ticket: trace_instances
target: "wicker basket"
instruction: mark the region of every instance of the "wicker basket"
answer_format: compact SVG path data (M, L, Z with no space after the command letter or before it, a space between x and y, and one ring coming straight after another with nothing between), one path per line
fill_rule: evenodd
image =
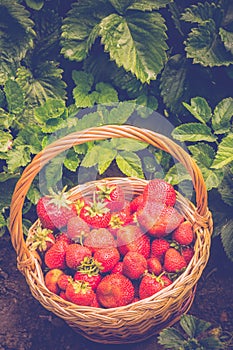
M164 328L173 324L180 318L182 314L188 311L193 301L196 285L209 258L212 228L212 217L207 205L207 192L201 172L191 157L178 145L166 137L149 130L127 125L122 126L116 125L96 127L73 133L51 144L41 151L25 169L15 188L12 200L10 214L10 231L12 243L17 254L18 269L23 273L30 288L32 294L44 307L63 319L78 333L95 342L120 344L141 341L159 332ZM52 293L45 287L43 274L38 254L30 251L24 239L22 224L22 208L26 194L29 189L34 178L45 164L58 154L76 145L95 140L102 140L109 138L129 138L145 142L170 154L186 167L191 176L196 195L196 201L195 205L177 192L177 200L179 209L186 219L192 223L196 237L195 246L195 252L193 257L184 273L169 286L151 297L126 306L108 309L81 306L73 304ZM148 181L134 178L118 178L107 178L104 180L117 182L123 186L125 190L140 194ZM81 192L88 195L93 190L94 182L72 188L72 198L78 198Z

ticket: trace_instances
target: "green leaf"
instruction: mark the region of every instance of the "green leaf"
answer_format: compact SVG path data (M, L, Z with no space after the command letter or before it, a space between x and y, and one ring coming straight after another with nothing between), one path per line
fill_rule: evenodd
M2 214L1 212L0 215L0 237L2 237L5 232L5 230L3 230L3 226L4 228L7 224L7 221L6 220Z
M141 161L138 155L132 152L124 151L120 151L116 157L116 162L120 170L126 175L130 177L131 176L140 178L144 178Z
M140 95L136 100L137 108L137 112L142 118L146 118L150 116L158 107L158 100L153 95L149 95L143 94L144 95Z
M201 122L205 124L206 123L211 119L212 113L211 109L208 103L205 98L200 97L196 97L191 99L191 105L188 104L184 102L183 104L195 118Z
M44 0L25 0L26 3L28 7L29 7L35 10L39 11L41 8L42 10L42 8L44 4Z
M120 125L126 123L130 116L131 116L135 109L135 104L130 102L125 101L123 102L119 102L117 105L117 107L113 107L110 111L106 116L104 120L105 124L118 124Z
M215 131L216 134L221 134L229 131L231 127L231 122L230 124L233 114L233 97L223 99L221 102L218 103L214 110L214 114L212 120L212 126Z
M148 11L157 10L159 9L168 6L166 5L170 3L174 0L138 0L134 0L129 2L132 4L126 8L129 10L133 10Z
M230 32L222 28L221 29L220 27L219 32L221 39L223 42L226 49L226 50L231 52L232 55L233 53L233 32Z
M96 91L98 94L96 102L100 104L105 104L118 101L118 94L116 90L109 84L101 82L97 84L96 85Z
M13 136L8 132L6 131L0 130L0 152L6 153L5 152L9 151L10 147L11 148Z
M218 191L220 194L224 202L228 204L229 206L233 206L233 169L230 171L226 166L225 171L225 175L221 183L218 187Z
M112 148L119 150L124 150L130 152L136 152L144 149L148 147L148 144L144 142L131 139L119 138L112 138L110 142Z
M180 324L183 329L190 338L196 338L210 328L211 324L211 323L205 321L195 317L191 315L183 315L180 320Z
M176 185L185 180L189 180L190 181L192 180L190 175L187 171L185 167L181 163L177 163L170 168L166 174L165 179L167 181L173 185Z
M222 15L220 7L216 6L216 4L205 1L204 3L199 2L198 5L193 5L185 10L186 11L182 14L181 19L187 22L191 22L202 23L212 18L215 22L220 23L222 19Z
M233 135L232 133L230 134L224 138L223 138L218 147L218 148L214 161L212 165L212 168L216 169L220 169L222 168L233 161L233 151L232 153L233 145Z
M16 81L9 79L5 82L4 90L7 102L8 109L10 113L17 114L21 114L25 107L23 92L22 90Z
M111 148L101 147L101 150L98 157L98 171L101 176L104 172L105 172L117 155L117 151Z
M171 327L163 329L159 334L158 341L158 343L162 345L167 349L179 350L183 349L185 339L181 333L179 331L172 327Z
M193 63L199 63L205 66L213 67L216 66L228 66L233 63L233 56L228 52L226 50L222 42L218 33L215 22L211 19L200 24L199 24L198 28L193 28L190 33L187 40L185 49L188 57L193 59Z
M95 166L98 162L99 151L100 153L101 151L101 146L99 145L94 145L94 146L90 148L83 159L81 163L81 166L88 168Z
M81 71L73 71L72 74L72 78L77 86L73 89L73 95L75 102L76 106L80 108L93 107L97 99L98 95L96 92L91 92L94 81L94 79L92 75L88 73Z
M17 136L14 141L14 146L22 145L26 145L30 146L31 153L35 154L39 153L40 150L41 152L42 146L41 144L43 136L41 129L39 125L33 125L29 124L19 131Z
M211 129L207 126L203 124L197 123L186 123L188 124L183 124L175 128L172 132L172 136L176 139L180 141L188 141L192 142L201 141L205 141L214 142L217 138L212 134Z
M74 149L70 149L67 153L64 162L64 166L69 170L75 172L80 163L80 160L78 155L77 152L74 151Z
M91 113L84 115L80 120L79 118L78 123L76 129L78 131L86 129L92 127L96 127L104 124L98 112L93 112L95 113Z
M63 172L64 154L59 154L59 155L55 157L45 166L44 170L46 185L46 189L53 188L57 185L57 184L62 178Z
M111 60L114 60L119 67L123 66L126 71L131 71L139 79L144 83L156 79L157 74L161 71L166 60L166 51L168 48L166 42L167 37L165 33L167 29L163 18L160 14L155 12L151 13L145 12L133 12L124 17L117 14L112 14L102 20L100 24L100 29L101 41L105 48L105 51L109 52Z
M99 34L99 24L102 18L108 15L112 10L112 6L104 0L88 0L80 2L76 2L72 4L72 9L68 13L63 21L61 39L61 43L62 47L61 52L66 57L71 60L81 61L86 58L91 48Z
M9 172L14 172L20 167L25 167L31 160L31 151L30 146L26 145L20 145L13 149L8 152L8 157L7 161L8 167Z
M233 234L232 236L233 228L233 219L231 219L222 227L221 234L221 240L226 254L231 261L233 261Z
M40 123L46 123L49 119L60 118L67 118L67 110L65 104L62 100L54 99L48 99L43 105L35 108L35 119Z
M37 187L36 187L33 183L27 193L27 198L32 204L36 205L41 196L41 193Z
M3 109L0 108L0 127L4 129L9 129L11 126L15 118L15 116L10 114Z

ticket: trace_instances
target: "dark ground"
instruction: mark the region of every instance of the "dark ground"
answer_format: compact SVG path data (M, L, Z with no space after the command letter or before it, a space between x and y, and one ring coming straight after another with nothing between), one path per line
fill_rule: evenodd
M132 350L161 350L163 348L157 344L156 335L152 336L150 339L137 344L117 345L105 345L92 342L82 337L73 331L64 321L45 309L32 296L23 275L17 270L16 263L16 255L11 243L9 236L5 235L0 240L0 350L6 350L10 349L19 350L46 350L50 349L57 350ZM221 243L216 237L213 241L211 252L211 257L205 270L198 284L195 300L189 313L206 320L217 326L221 326L224 331L233 332L233 295L232 291L233 283L232 264L227 258L222 249Z

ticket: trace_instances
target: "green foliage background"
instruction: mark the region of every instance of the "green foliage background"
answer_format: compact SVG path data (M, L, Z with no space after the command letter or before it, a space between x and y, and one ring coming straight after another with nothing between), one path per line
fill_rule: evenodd
M232 223L231 219L233 191L233 132L232 128L233 100L232 92L233 74L233 5L230 0L223 0L199 2L194 0L66 0L0 0L0 180L2 187L0 202L0 227L3 234L7 225L11 196L16 182L20 177L23 170L35 155L54 139L76 130L80 130L93 126L108 124L123 124L129 122L134 114L140 119L142 124L152 117L155 110L164 115L174 127L172 138L184 143L202 170L210 196L210 206L216 222L215 235L221 234L223 245L229 258L233 259ZM54 160L44 174L48 184L58 183L62 176L70 187L75 183L75 173L80 167L94 169L101 175L114 163L123 174L149 178L162 176L175 185L190 180L182 167L177 168L168 156L144 144L124 140L124 146L112 139L104 142L93 142L71 149L64 157L64 167L57 172L59 160ZM24 210L25 233L33 217L33 209L39 197L38 178L34 183L28 194ZM211 201L211 197L219 199Z

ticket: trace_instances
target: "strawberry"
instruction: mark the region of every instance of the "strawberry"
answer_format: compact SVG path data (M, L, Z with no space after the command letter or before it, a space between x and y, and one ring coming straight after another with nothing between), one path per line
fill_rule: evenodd
M72 269L76 269L84 258L88 256L91 257L92 255L92 254L91 250L87 247L81 245L77 243L73 243L73 244L68 245L66 251L66 263L68 267Z
M121 274L110 274L105 276L99 284L96 291L97 299L101 306L107 308L111 308L118 307L130 304L134 297L134 288L132 282L125 276Z
M56 242L50 249L45 252L44 261L47 267L50 269L58 268L59 269L64 269L66 266L65 260L66 254L67 243L60 241L61 242Z
M84 237L86 237L90 231L90 227L89 226L83 219L78 216L77 216L70 218L67 223L67 235L70 239L76 243L78 242L81 243L83 242Z
M162 271L162 265L159 259L155 257L152 257L148 259L147 260L148 271L151 273L154 273L156 275L160 275Z
M64 290L61 290L59 294L60 297L65 300L68 301L68 299L67 298Z
M181 250L181 254L184 258L187 264L190 262L194 254L194 249L191 247L182 247Z
M84 205L89 203L89 200L88 199L84 197L81 197L79 198L74 202L77 214L78 216L80 213L80 212Z
M141 254L137 252L130 251L124 256L123 261L123 274L127 277L131 279L137 279L141 277L147 268L147 261L145 257Z
M44 252L51 248L54 243L55 243L55 238L52 230L44 228L44 229L40 226L38 226L34 234L28 238L27 242L29 245L31 250L37 250L37 248L40 252Z
M67 233L63 232L62 232L57 235L56 236L56 242L61 241L62 241L66 243L68 245L72 243L72 241L67 235Z
M164 205L170 206L174 206L176 201L176 193L172 185L165 181L161 179L157 179L150 180L145 187L143 193L144 201L146 202L150 202L154 203L155 202Z
M91 203L86 204L81 208L79 216L87 223L87 224L93 228L106 228L109 224L111 218L111 214L109 208L107 208L105 203L101 201L94 201Z
M177 228L184 219L182 215L173 207L166 206L151 202L146 202L144 206L140 208L137 212L137 219L139 223L151 236L156 237L162 237L167 236L171 232Z
M43 196L39 200L36 207L37 214L41 222L43 228L47 228L53 230L58 229L56 228L60 229L66 225L68 220L72 217L77 215L75 206L68 198L69 193L65 192L66 186L60 193L56 193L50 189L50 195Z
M123 272L123 262L121 261L119 261L113 268L111 271L111 273L117 273L115 274L119 273L122 274Z
M120 259L120 254L117 248L113 247L108 247L110 248L102 248L97 250L94 254L94 259L98 261L101 265L103 269L100 271L103 273L110 272L119 261Z
M170 248L166 251L164 259L164 269L168 272L179 272L185 268L186 268L187 264L183 256L174 248Z
M84 306L89 306L92 304L95 297L95 293L91 287L88 282L76 281L72 281L74 282L69 283L66 289L65 294L68 300L73 303L76 304Z
M102 278L101 274L100 276L100 271L102 271L102 267L100 263L92 257L86 256L81 262L77 268L77 272L74 275L74 280L84 281L89 283L93 290L96 290L97 287Z
M151 296L158 292L169 285L172 284L172 281L167 277L163 275L157 276L153 274L147 273L142 279L140 283L139 290L139 295L140 299L143 299Z
M178 243L182 245L189 245L193 242L194 238L193 230L192 228L192 224L188 221L184 221L173 231L172 235L172 239L176 241Z
M169 248L170 247L170 243L166 240L162 238L157 238L159 239L154 239L151 244L151 252L150 257L156 257L161 262L163 262L163 260L165 253Z
M95 294L91 304L89 305L92 307L100 308L101 306L98 301L97 298L96 294Z
M144 201L144 197L142 193L141 195L137 195L130 203L130 207L131 213L133 213L137 211L139 207L143 205Z
M50 291L58 295L60 290L58 284L58 279L65 273L60 269L55 268L48 271L45 276L45 284L46 286L49 290Z
M108 184L104 183L106 184L98 184L96 187L98 197L106 203L106 205L111 211L116 212L114 211L119 211L123 208L125 200L125 195L123 190L119 185L115 184Z
M131 215L130 204L130 203L126 201L124 207L118 212L116 212L112 213L108 228L112 234L114 234L115 237L117 233L117 230L121 227L133 222L133 216Z
M104 228L99 228L101 229L92 229L85 239L84 240L84 245L88 247L92 250L93 254L97 249L111 247L116 247L116 242L113 235L110 232L110 231Z
M68 275L64 273L60 276L59 277L57 281L57 284L60 289L64 291L65 290L66 290L68 283L72 281L73 279L71 275Z
M135 225L128 225L119 229L117 233L117 244L119 252L123 255L124 255L129 251L135 251L141 254L146 258L148 258L150 254L150 239L147 235L143 234L139 227Z

